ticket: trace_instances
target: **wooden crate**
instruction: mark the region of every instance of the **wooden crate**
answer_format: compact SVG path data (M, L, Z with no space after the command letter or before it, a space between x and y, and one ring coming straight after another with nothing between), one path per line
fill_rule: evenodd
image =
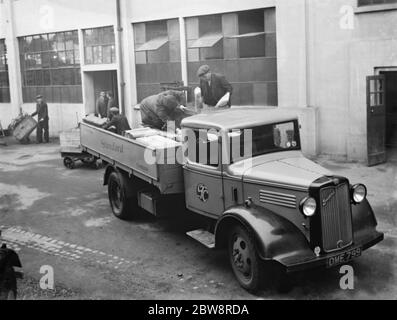
M36 120L29 116L27 116L23 118L23 119L15 128L13 132L14 137L19 141L20 141L28 137L34 130L37 126L37 124Z
M62 149L78 149L81 147L80 140L80 129L73 129L73 130L62 132L60 135L60 144Z

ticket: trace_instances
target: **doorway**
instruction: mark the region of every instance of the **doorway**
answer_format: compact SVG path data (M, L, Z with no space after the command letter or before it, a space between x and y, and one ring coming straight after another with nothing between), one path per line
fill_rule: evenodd
M397 162L397 71L388 71L379 73L385 76L385 93L386 115L386 142L387 160L390 161Z
M112 70L108 71L94 71L84 72L85 82L85 95L86 114L94 113L95 111L96 102L101 92L113 93L115 101L115 105L119 107L118 83L117 74L117 70Z

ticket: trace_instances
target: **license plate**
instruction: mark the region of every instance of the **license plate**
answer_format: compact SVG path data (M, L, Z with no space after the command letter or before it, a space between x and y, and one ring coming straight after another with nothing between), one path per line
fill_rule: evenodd
M356 258L360 257L362 253L362 249L360 248L356 248L351 250L350 250L338 255L331 257L327 259L327 268L331 268L348 262Z

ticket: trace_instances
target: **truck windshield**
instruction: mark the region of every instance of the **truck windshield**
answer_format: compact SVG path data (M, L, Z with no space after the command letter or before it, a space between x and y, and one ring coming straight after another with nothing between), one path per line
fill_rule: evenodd
M246 159L270 153L293 150L301 150L299 133L299 129L297 121L291 121L275 124L261 126L239 130L234 130L229 133L231 163L233 163Z

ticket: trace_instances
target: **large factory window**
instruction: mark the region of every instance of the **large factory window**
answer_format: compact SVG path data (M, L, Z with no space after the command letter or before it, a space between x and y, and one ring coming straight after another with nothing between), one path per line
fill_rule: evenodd
M115 38L114 29L111 25L111 27L104 27L91 29L87 29L83 31L84 38L85 58L85 64L111 64L116 62L115 43Z
M232 101L232 105L243 105L278 106L277 89L277 54L276 31L276 13L275 8L262 9L214 15L186 18L186 31L187 41L189 86L198 86L197 71L200 65L208 64L214 72L223 74L233 86L234 90Z
M180 38L179 23L178 19L172 19L133 24L135 46L136 68L137 84L138 102L148 96L159 93L164 85L181 82L182 77L181 72Z
M6 103L10 102L9 80L8 74L7 53L6 49L5 40L4 39L0 39L0 103Z
M21 67L23 83L23 102L34 102L37 94L43 94L48 102L65 103L82 103L82 94L79 47L77 30L76 31L64 32L36 35L19 38L19 45L21 61Z

